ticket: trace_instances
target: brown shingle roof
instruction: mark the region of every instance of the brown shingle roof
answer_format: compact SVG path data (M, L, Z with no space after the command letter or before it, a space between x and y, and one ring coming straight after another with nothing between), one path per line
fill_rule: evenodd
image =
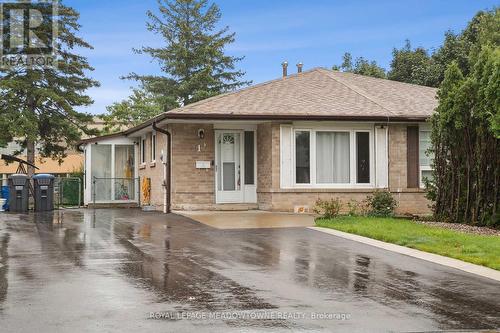
M271 119L290 120L355 120L392 121L422 121L430 117L437 105L436 95L437 89L428 87L324 69L317 68L301 73L259 84L237 91L219 95L163 113L141 124L111 136L129 135L164 119L246 119L267 120ZM81 140L81 143L98 141L104 137Z
M435 97L436 89L422 86L323 69L318 68L308 71L260 84L234 92L220 95L170 111L164 114L166 118L197 117L226 116L234 118L240 116L244 118L250 116L254 118L271 116L296 118L319 117L372 119L395 118L426 118L430 116L437 105Z

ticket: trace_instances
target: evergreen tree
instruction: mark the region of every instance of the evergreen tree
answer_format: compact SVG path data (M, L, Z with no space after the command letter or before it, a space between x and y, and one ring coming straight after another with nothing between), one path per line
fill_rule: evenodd
M379 67L375 61L369 61L363 57L359 57L355 59L355 64L353 65L352 59L352 55L347 52L343 56L343 61L341 65L332 67L333 70L339 70L345 72L349 72L357 74L379 78L386 78L385 70L381 67Z
M81 26L78 24L79 14L73 9L59 3L57 16L52 18L57 21L58 31L55 44L56 52L56 65L52 67L44 67L36 65L30 66L19 65L0 68L1 131L0 140L6 142L18 139L27 151L27 160L32 163L35 161L35 143L42 157L50 157L61 160L66 156L66 151L80 139L82 132L88 134L96 134L95 130L88 129L87 125L92 119L91 115L76 111L77 107L90 105L94 101L84 93L89 88L98 86L98 82L86 76L86 72L93 70L85 58L75 53L73 48L93 48L76 34ZM37 37L45 43L50 43L50 33L38 33ZM32 174L34 170L30 166L27 173ZM48 27L42 25L43 31L49 31ZM44 25L51 23L44 21Z
M162 36L166 44L163 48L144 47L136 52L149 55L160 64L165 76L130 74L127 78L139 80L148 91L162 97L163 106L168 109L198 101L208 97L236 89L251 82L239 80L245 75L241 70L236 70L236 64L243 58L230 56L225 54L225 48L234 41L235 33L228 33L229 29L227 26L218 31L216 26L222 16L217 5L209 4L207 0L159 0L159 16L148 10L147 14L150 20L147 25L149 30Z
M133 94L126 99L120 102L114 103L110 106L106 107L108 113L102 116L106 124L104 131L108 133L120 131L143 122L163 112L160 99L156 96L142 88L137 89L133 89Z
M434 161L433 179L429 185L429 198L435 202L434 211L437 218L442 220L483 225L487 224L500 225L500 218L498 213L500 180L500 136L498 130L498 122L500 111L500 46L485 45L477 56L470 58L477 60L471 64L472 72L467 76L463 75L457 62L453 62L448 68L438 93L439 105L431 120Z

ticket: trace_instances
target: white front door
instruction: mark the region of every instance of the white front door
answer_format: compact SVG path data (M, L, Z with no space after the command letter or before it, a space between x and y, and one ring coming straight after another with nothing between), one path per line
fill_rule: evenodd
M235 130L216 131L216 161L215 165L216 169L216 203L240 203L244 202L244 196L242 187L243 159L243 131Z

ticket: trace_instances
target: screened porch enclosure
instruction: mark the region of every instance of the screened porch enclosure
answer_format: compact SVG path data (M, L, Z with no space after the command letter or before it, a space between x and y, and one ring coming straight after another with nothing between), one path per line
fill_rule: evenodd
M122 142L116 142L93 144L88 145L86 149L86 167L87 165L86 180L85 199L86 203L138 202L139 198L139 180L137 175L135 147L134 143Z

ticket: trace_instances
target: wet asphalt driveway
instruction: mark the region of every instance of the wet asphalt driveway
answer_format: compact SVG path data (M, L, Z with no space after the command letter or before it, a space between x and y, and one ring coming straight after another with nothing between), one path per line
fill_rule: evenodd
M50 214L28 215L0 214L0 332L7 332L109 331L124 332L153 331L163 332L220 331L340 331L351 332L455 330L460 329L492 329L500 327L500 283L448 268L303 228L226 230L218 230L180 216L141 212L137 210L104 210L97 210L94 219L92 210L81 210Z

